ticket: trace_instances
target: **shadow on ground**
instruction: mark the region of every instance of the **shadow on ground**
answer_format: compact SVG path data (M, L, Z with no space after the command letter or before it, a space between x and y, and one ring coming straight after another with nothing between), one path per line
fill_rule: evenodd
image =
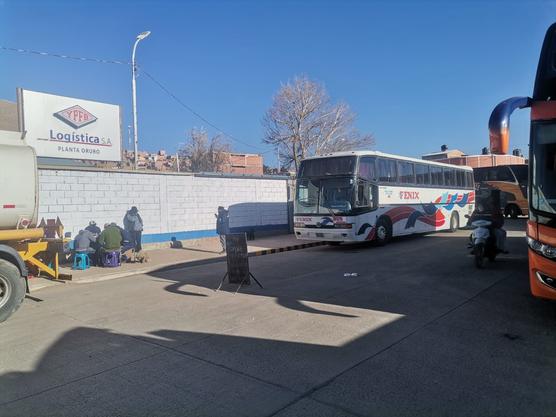
M216 320L228 323L224 331L202 331L191 318L195 331L176 331L162 326L145 334L128 334L91 326L78 326L57 339L30 370L15 372L17 364L3 364L8 371L0 375L0 416L156 416L293 416L298 415L331 416L367 415L372 416L457 416L482 415L527 416L554 415L556 399L546 388L556 386L556 337L553 331L556 318L554 304L531 298L528 290L526 252L523 238L509 238L510 254L479 272L466 251L466 235L448 237L434 236L398 240L387 247L323 247L250 259L253 271L265 284L264 290L250 285L234 296L235 286L227 286L224 292L213 293L226 267L223 263L150 273L150 279L168 281L167 291L197 302L198 315L208 315L207 330ZM261 319L232 326L238 317L248 317L252 309ZM229 318L225 315L242 306L239 316ZM344 278L347 267L359 276Z

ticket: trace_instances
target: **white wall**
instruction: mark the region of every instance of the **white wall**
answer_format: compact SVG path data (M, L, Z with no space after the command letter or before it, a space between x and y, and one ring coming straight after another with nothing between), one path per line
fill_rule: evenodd
M40 168L39 173L39 218L60 218L66 229L74 235L91 220L95 220L101 227L106 222L115 222L121 225L124 214L133 205L138 207L145 224L145 241L167 241L169 236L156 236L165 233L179 234L178 239L194 238L214 234L216 209L220 205L230 208L230 228L254 226L263 229L287 225L287 179L236 178L195 176L191 175L70 170Z

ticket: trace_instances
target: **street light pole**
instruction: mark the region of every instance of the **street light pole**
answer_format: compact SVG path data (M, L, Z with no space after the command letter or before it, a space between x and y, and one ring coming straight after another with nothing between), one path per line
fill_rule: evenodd
M136 49L139 42L149 36L151 32L146 30L138 35L134 44L132 54L132 109L133 117L134 139L134 166L136 171L138 168L138 142L137 119L136 92L136 63L135 59Z

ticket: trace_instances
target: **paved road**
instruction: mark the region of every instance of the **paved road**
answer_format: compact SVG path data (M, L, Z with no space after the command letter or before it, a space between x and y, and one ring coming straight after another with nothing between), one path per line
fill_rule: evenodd
M154 273L89 284L66 284L35 293L41 302L28 301L14 317L0 326L0 416L318 416L556 416L556 309L554 304L531 298L528 292L526 246L519 232L509 239L511 254L477 272L465 250L467 231L454 234L430 235L397 240L387 247L354 246L324 247L251 258L252 270L266 288L252 286L235 295L233 285L218 293L213 292L225 270L222 263ZM344 272L357 272L359 276L344 277Z

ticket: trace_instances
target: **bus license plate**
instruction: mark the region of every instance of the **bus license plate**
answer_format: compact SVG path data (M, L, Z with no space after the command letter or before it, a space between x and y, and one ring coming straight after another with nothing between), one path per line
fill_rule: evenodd
M324 234L322 233L316 233L316 237L323 238L324 238Z

